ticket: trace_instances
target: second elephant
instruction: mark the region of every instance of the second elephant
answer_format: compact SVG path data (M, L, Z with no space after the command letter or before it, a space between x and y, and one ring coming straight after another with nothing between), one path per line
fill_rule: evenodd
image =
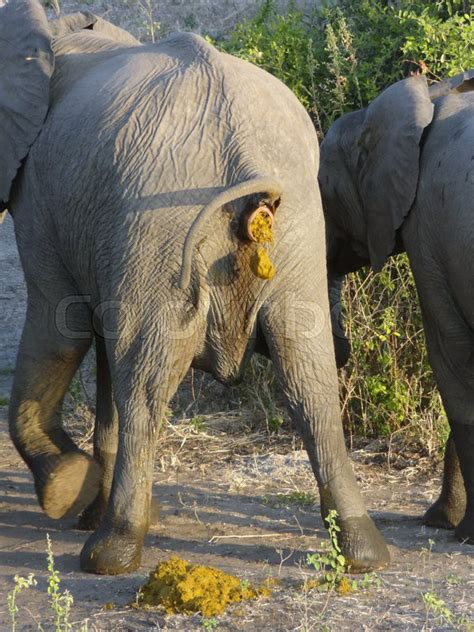
M369 264L378 272L390 255L407 250L420 300L429 358L450 424L451 433L446 450L443 488L439 499L426 513L425 522L430 525L455 529L456 537L474 545L474 70L429 87L424 76L411 77L389 87L366 108L343 116L331 127L321 147L321 164L319 178L328 233L328 265L333 274L344 274Z

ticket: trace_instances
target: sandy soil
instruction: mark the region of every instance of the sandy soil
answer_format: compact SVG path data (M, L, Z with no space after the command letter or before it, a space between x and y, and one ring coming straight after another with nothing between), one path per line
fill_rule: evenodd
M4 597L13 587L13 575L34 573L38 581L37 586L20 596L19 629L36 629L36 622L51 620L46 596L46 533L50 534L63 588L68 588L74 597L73 622L88 620L90 630L130 630L155 629L202 630L202 617L164 616L158 612L143 612L130 608L139 587L156 564L174 554L196 563L213 565L251 581L261 581L270 576L280 579L281 583L271 598L234 607L217 619L219 630L330 630L455 629L462 618L472 615L474 580L474 561L472 549L455 541L449 532L425 529L418 518L434 495L438 480L427 481L416 469L389 472L386 468L356 463L356 471L371 513L390 546L393 562L389 570L379 573L382 584L347 596L306 594L299 587L303 578L312 572L304 565L306 552L320 550L324 534L318 510L318 501L308 504L295 501L293 491L314 492L314 485L305 454L299 450L287 453L236 457L230 462L171 468L156 472L154 494L161 504L161 521L148 535L142 569L127 577L98 577L80 573L77 557L87 534L74 529L74 520L52 521L42 514L37 505L31 479L11 447L5 429L3 408L0 442L0 594L4 596L0 605L0 629L7 629L9 618ZM442 600L453 616L453 621L444 620L425 607L423 596L427 592Z

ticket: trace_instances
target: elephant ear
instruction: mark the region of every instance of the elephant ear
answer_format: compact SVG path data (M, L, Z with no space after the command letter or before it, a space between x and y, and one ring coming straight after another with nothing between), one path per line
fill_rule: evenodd
M429 92L431 100L453 93L460 93L474 91L474 68L460 73L451 78L432 84L429 88Z
M90 29L92 30L98 18L87 10L64 16L50 21L50 29L54 38L64 37L74 32L85 29Z
M420 143L424 128L431 122L433 115L433 106L431 102L425 77L421 76L414 76L396 83L388 88L367 107L359 142L360 156L358 179L359 190L367 222L367 233L369 252L372 266L375 271L379 271L383 266L387 258L394 250L397 230L410 210L416 196L419 172Z
M50 29L55 39L83 30L90 30L102 36L117 42L134 46L141 43L128 32L93 14L87 11L82 11L59 18L50 22Z
M8 203L13 182L22 162L28 153L41 128L48 111L50 78L54 67L54 58L51 48L51 37L45 12L37 0L0 0L0 197L0 211L4 210Z

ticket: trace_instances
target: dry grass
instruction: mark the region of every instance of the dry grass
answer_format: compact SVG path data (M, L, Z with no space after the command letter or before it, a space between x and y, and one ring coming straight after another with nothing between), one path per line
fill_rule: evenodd
M157 468L162 472L184 469L199 469L202 473L218 464L237 466L236 483L240 466L251 471L264 463L264 457L278 461L278 467L285 467L285 458L296 460L305 454L302 441L295 431L283 407L270 363L260 357L252 361L242 385L235 388L224 387L203 372L191 370L183 382L170 405L167 417L163 420L157 451ZM413 441L411 435L403 429L385 437L367 438L348 433L347 444L353 460L361 465L376 465L395 471L402 470L413 479L424 473L431 473L439 467L441 457L438 449L433 449L428 439L424 445L419 441ZM81 448L91 449L94 423L95 394L94 356L91 352L75 380L65 405L65 417L68 430ZM298 486L290 482L281 492L298 491ZM256 470L257 480L261 472ZM431 436L427 427L427 437Z

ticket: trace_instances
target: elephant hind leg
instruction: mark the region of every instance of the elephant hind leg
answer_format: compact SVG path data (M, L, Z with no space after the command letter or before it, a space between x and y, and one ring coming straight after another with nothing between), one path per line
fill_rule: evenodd
M367 513L347 455L342 427L337 387L337 376L328 309L322 298L319 304L314 297L318 297L316 285L306 298L303 291L294 293L298 298L298 309L284 297L280 303L276 301L268 302L261 311L259 316L272 358L279 376L290 413L303 439L320 491L322 519L326 519L330 510L336 510L338 514L339 531L338 538L342 553L353 573L385 568L389 564L390 556L386 543ZM327 309L327 319L320 304Z
M114 400L109 366L104 338L96 335L97 387L96 410L96 418L94 430L94 458L100 465L102 469L102 477L99 492L93 501L84 511L79 520L78 527L83 530L96 530L100 525L106 509L113 479L113 474L116 458L118 438L118 414Z
M90 345L90 335L80 340L58 331L55 311L41 294L30 288L27 316L18 355L9 414L10 435L18 451L32 472L39 501L45 512L52 518L60 518L78 513L91 502L97 493L101 475L101 469L94 459L78 448L62 427L61 414L63 400L70 383ZM85 332L90 325L87 310L85 316L79 307L73 307L75 331L81 318Z
M466 508L466 493L455 444L451 433L447 442L445 451L443 480L441 492L439 497L427 511L423 518L424 524L428 526L445 529L454 529L461 521L464 516Z
M99 492L93 501L84 511L79 519L78 529L95 531L100 525L105 514L112 485L118 444L118 412L114 399L111 376L105 341L99 334L96 338L97 382L96 417L94 432L94 458L102 468L102 477ZM160 511L158 503L152 499L150 510L150 525L158 523Z
M427 287L417 280L424 322L429 358L450 424L452 446L448 443L446 456L443 489L439 500L428 512L427 517L436 512L442 509L441 518L455 526L455 534L458 539L474 544L474 338L472 330L454 299L448 286L440 282L435 292L427 293ZM463 494L460 476L463 480L465 493Z
M118 409L118 447L112 485L105 515L99 527L87 540L81 553L81 570L101 574L118 574L131 571L139 567L144 539L149 527L151 496L156 443L158 432L168 404L189 367L193 358L195 345L194 339L180 340L176 329L172 329L164 316L155 323L156 336L142 335L135 337L129 337L120 332L111 355L111 368L112 382Z

